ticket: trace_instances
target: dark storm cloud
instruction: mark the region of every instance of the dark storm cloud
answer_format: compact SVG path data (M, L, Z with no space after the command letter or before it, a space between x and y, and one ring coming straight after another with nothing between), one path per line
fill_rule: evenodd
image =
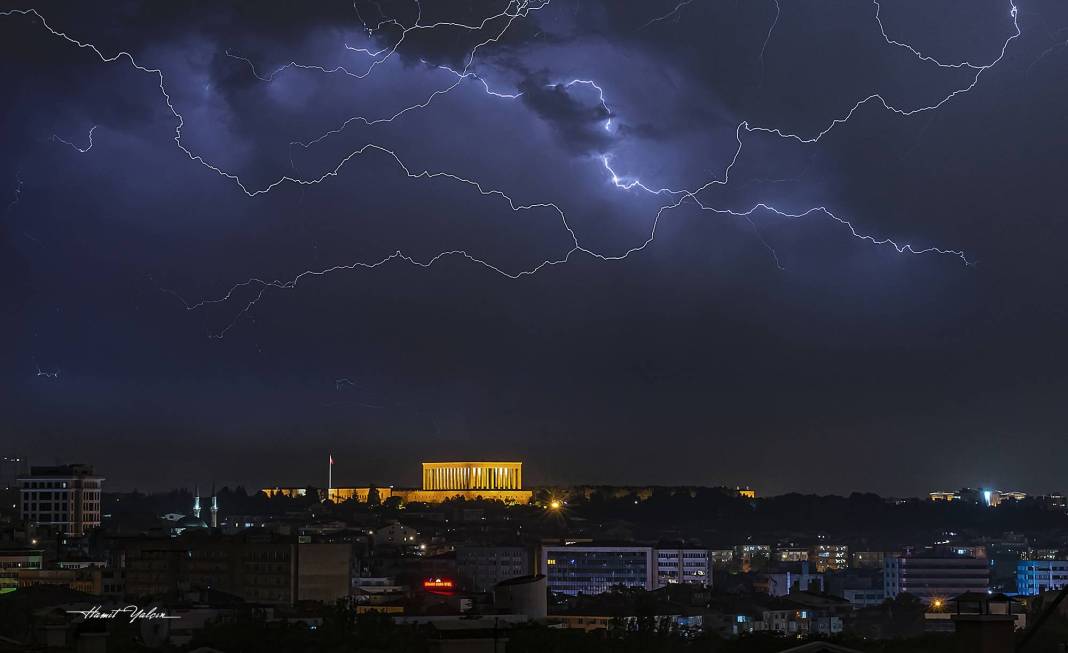
M1064 51L1042 26L1068 26L1068 9L1056 2L1021 7L1024 35L977 87L936 111L906 118L869 105L815 146L750 134L728 184L711 186L701 199L731 209L766 202L793 209L825 204L851 220L858 231L910 243L962 248L983 265L967 268L954 258L904 255L859 239L825 215L793 220L758 210L749 220L683 206L663 213L652 245L616 263L580 256L514 281L457 256L427 269L398 262L305 277L294 289L270 289L222 340L210 339L254 298L259 286L240 287L232 301L190 312L163 287L192 300L218 297L248 277L287 281L306 271L381 259L401 248L424 261L443 249L464 248L511 273L561 257L573 243L552 208L512 211L507 202L446 178L411 180L380 151L355 158L319 185L282 184L256 199L174 147L174 123L153 77L54 40L27 18L0 18L0 64L3 75L0 198L22 195L0 224L3 307L0 336L14 355L1 358L6 441L38 463L60 458L94 461L116 485L189 483L188 469L250 483L313 482L325 450L333 449L351 481L417 482L415 462L429 457L510 456L527 460L531 479L549 481L751 483L766 491L871 489L903 493L986 481L1038 490L1062 489L1056 456L1033 457L1063 441L1068 289L1060 248L1068 239L1055 171L1066 169ZM247 56L263 72L292 61L329 67L363 61L342 46L366 35L350 3L130 4L41 8L55 28L164 70L190 150L258 189L286 174L314 178L369 141L393 148L414 171L439 170L474 179L524 202L555 202L586 246L614 254L644 242L662 198L616 188L593 153L606 153L621 173L659 186L690 187L724 175L740 120L811 133L876 89L911 107L926 104L960 82L960 71L942 70L882 41L869 3L787 2L770 38L775 2L691 2L673 20L647 24L677 3L555 2L514 24L503 40L480 50L473 68L492 89L522 97L494 98L474 79L390 124L351 127L307 151L288 144L332 130L352 115L389 115L455 80L435 65L461 66L466 52L499 29L412 31L392 60L365 80L292 69L265 83L225 52ZM989 61L1007 33L1007 2L886 5L888 30L947 60ZM423 22L476 22L508 5L507 2L424 2ZM184 464L140 476L139 461L161 452ZM48 140L53 132L80 144L96 123L95 146L86 154ZM406 26L415 20L415 3L397 1L381 8ZM613 124L590 86L565 86L572 79L595 79L604 89ZM359 379L360 389L338 394L338 378ZM364 20L379 19L373 2L357 3ZM390 45L397 32L382 28L372 45ZM36 366L62 370L57 379L35 375Z
M518 86L524 104L532 109L539 117L550 125L563 147L576 154L604 153L614 140L604 127L605 121L612 117L603 105L581 100L572 95L569 89L562 83L550 83L548 74L542 72L528 75Z

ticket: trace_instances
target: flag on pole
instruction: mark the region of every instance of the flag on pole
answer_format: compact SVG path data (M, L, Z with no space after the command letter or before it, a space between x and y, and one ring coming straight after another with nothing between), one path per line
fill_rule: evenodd
M335 464L332 455L333 454L329 454L329 464L331 465Z

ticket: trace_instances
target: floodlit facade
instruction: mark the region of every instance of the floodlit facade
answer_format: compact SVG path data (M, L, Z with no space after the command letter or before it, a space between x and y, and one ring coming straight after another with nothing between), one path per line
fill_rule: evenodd
M532 498L532 491L522 489L522 462L423 462L422 467L422 485L420 489L405 489L392 486L378 487L377 492L380 502L395 496L405 502L439 503L448 499L459 497L470 499L482 498L510 503L529 503ZM336 503L353 499L366 504L370 495L370 487L332 487L321 494L321 498L328 498ZM272 496L302 497L307 493L305 488L285 487L262 488L262 493Z

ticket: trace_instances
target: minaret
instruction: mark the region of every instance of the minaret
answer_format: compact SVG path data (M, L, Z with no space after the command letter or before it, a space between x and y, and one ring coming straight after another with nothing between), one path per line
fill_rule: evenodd
M193 516L199 519L201 510L200 501L199 488L197 485L195 491L195 496L193 506Z
M211 499L211 528L218 528L218 506L216 493L215 489L215 485L213 482L213 487Z

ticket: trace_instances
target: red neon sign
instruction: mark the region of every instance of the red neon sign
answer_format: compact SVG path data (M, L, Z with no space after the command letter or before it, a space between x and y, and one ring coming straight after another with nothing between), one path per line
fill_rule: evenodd
M432 578L433 579L428 579L423 582L423 588L427 590L452 590L454 587L454 583L452 579Z

